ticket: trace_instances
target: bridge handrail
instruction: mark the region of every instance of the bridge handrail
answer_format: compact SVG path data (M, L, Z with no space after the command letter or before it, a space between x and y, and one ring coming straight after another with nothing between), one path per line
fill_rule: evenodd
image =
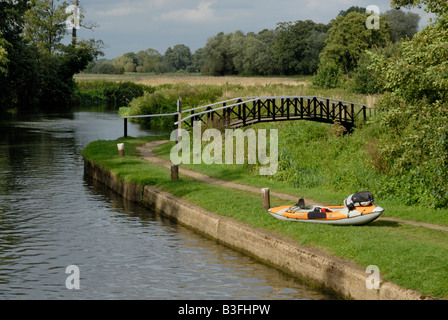
M375 109L367 107L367 105L358 103L339 100L325 97L315 96L266 96L264 97L240 97L214 103L203 106L191 108L186 110L182 110L181 113L190 113L197 110L206 109L218 105L224 104L232 101L236 101L240 100L242 101L229 105L225 105L221 107L203 111L201 112L192 114L186 117L181 120L183 122L191 118L204 114L238 106L247 103L254 102L259 100L276 99L296 99L300 98L307 99L318 99L331 101L335 101L339 103L350 105L355 105L363 107L367 109ZM179 114L175 111L174 113L160 114L141 115L131 116L124 116L120 118L124 118L122 119L141 118L159 117L168 116L175 116ZM359 115L362 110L357 112L356 116ZM178 124L178 121L173 124Z
M190 115L184 118L182 118L182 122L187 120L193 117L195 117L199 115L210 113L210 112L215 111L221 110L233 107L247 103L252 102L259 100L259 98L255 98L253 99L240 102L230 105L223 106L219 108L217 108L210 110L205 110L205 111L193 114ZM230 100L227 101L229 101L236 100L234 99ZM174 123L177 124L178 122L178 121Z
M170 116L174 116L178 114L177 111L176 113L162 114L155 114L145 115L129 116L122 116L121 118L125 119L136 118L140 118L153 117Z

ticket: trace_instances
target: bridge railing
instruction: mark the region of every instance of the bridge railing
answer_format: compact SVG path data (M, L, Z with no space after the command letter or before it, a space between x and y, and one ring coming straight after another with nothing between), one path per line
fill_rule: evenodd
M194 121L201 121L206 124L209 120L222 122L226 127L240 127L260 122L308 119L308 120L331 123L337 121L348 128L353 127L359 118L366 120L376 114L376 109L367 107L367 105L328 98L316 96L272 96L268 97L240 97L214 103L198 107L182 110L182 103L180 98L178 101L178 109L176 113L129 116L121 117L124 119L125 133L127 137L127 119L136 118L147 118L172 116L174 127L178 128L180 123L192 128ZM184 117L183 114L189 114Z

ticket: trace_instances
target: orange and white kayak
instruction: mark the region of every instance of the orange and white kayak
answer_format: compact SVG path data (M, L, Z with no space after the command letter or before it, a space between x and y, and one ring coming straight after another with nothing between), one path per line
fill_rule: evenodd
M280 206L269 209L269 213L276 218L281 220L305 222L341 225L361 225L369 223L375 220L384 212L384 209L375 205L363 206L358 206L351 210L345 206L311 206L307 207L295 205L293 206Z

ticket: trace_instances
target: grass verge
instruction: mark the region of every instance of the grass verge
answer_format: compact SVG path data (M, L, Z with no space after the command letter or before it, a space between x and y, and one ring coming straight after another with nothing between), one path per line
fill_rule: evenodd
M448 240L446 232L384 221L377 221L365 226L350 226L342 227L327 225L294 223L277 220L262 210L260 195L203 183L183 175L178 181L171 181L169 169L146 161L140 158L136 147L161 137L134 138L129 137L111 141L97 141L90 144L82 151L86 159L107 170L116 173L118 178L126 182L133 182L143 185L152 185L198 205L212 212L238 220L254 227L268 230L291 239L299 244L317 248L339 257L350 260L363 267L374 265L378 266L383 280L391 281L403 287L419 291L424 295L442 298L448 298L448 262L445 257L448 253ZM263 177L249 176L243 167L224 168L228 166L201 167L195 166L195 170L199 169L210 175L247 184L266 187ZM294 194L301 191L272 180L270 187L280 192L290 191ZM116 143L125 143L125 157L118 156ZM285 201L272 197L272 205L282 205ZM168 150L169 144L158 151L161 155ZM318 201L323 195L314 198ZM306 196L313 197L312 192Z

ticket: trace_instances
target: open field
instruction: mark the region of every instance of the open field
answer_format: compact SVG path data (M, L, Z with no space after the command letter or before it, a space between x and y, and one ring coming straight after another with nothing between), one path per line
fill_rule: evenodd
M275 84L282 84L294 86L306 86L311 78L306 76L300 77L249 77L227 76L219 77L195 75L180 75L176 74L170 75L159 75L140 73L127 73L125 74L110 75L102 74L79 74L75 76L75 79L80 81L89 80L125 81L131 81L136 83L155 86L165 84L169 84L188 83L194 85L200 84L213 85L224 85L229 84L233 85L254 86L263 86Z
M350 101L358 103L365 104L369 107L374 107L380 95L366 95L354 93L342 88L326 89L321 89L315 88L312 84L312 76L278 77L254 77L226 76L220 77L196 75L192 74L170 74L158 75L146 73L130 73L110 75L104 74L87 74L83 73L75 76L75 81L87 84L95 81L128 82L153 86L158 86L166 84L179 85L187 84L193 86L199 86L203 85L214 86L221 86L226 87L220 100L246 96L285 96L289 95L306 96L319 96L332 98L337 100Z

